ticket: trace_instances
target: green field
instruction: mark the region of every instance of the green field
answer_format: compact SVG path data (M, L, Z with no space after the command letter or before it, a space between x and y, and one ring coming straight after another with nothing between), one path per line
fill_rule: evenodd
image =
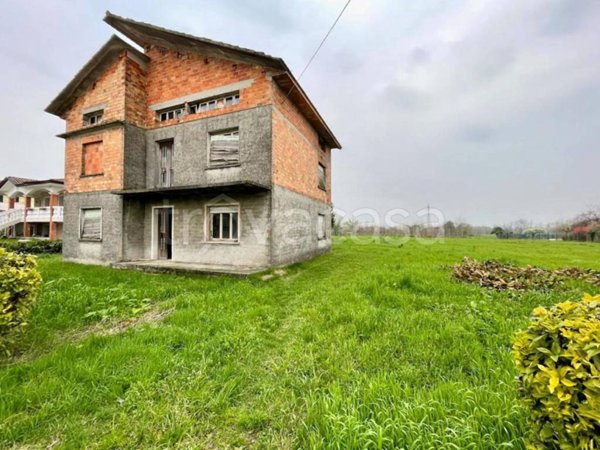
M491 239L455 239L427 246L411 240L402 246L337 240L331 254L289 268L286 275L264 281L258 276L244 278L156 275L63 263L57 256L39 258L45 284L21 344L21 354L0 368L0 448L216 448L446 449L524 448L528 417L516 397L510 348L513 332L525 326L531 309L600 290L581 283L572 283L555 291L518 294L492 292L452 280L450 266L465 256L552 268L572 266L600 269L600 245L556 242L502 241Z

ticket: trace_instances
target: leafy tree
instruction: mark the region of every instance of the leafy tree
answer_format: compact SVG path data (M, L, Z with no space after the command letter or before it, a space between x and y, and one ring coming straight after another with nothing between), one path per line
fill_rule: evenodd
M497 238L500 235L504 234L504 232L503 228L499 226L496 226L492 229L491 234L496 235Z
M447 221L444 225L444 235L447 237L455 237L456 235L456 225L451 221Z

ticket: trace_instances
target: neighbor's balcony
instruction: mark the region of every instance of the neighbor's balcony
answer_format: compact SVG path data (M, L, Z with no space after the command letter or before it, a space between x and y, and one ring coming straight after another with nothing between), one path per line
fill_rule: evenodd
M63 222L63 206L56 206L52 207L45 207L27 208L27 222L31 223L40 222L50 222L50 215L51 209L53 210L52 219L53 222Z
M25 221L25 211L24 207L19 209L11 209L7 211L0 212L0 229L9 227ZM35 208L27 208L27 222L32 223L39 223L50 222L51 212L51 207L39 207ZM63 223L63 206L55 206L53 208L52 221L56 223Z

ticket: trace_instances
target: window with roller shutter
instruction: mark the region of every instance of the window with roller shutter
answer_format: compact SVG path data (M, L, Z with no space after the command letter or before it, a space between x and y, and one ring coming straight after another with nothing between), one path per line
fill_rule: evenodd
M80 239L90 241L102 241L102 208L85 208L80 210Z
M213 133L210 135L209 164L210 167L226 167L236 165L238 165L240 161L239 154L239 131L236 129L223 132Z

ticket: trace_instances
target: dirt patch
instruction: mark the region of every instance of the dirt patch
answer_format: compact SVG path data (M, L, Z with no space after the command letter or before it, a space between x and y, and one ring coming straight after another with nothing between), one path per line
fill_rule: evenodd
M171 308L171 309L165 310L153 309L146 312L140 316L132 319L124 320L115 324L112 326L104 329L100 334L103 335L111 335L123 332L130 328L142 325L143 324L158 324L175 309Z
M261 275L261 280L264 281L269 281L275 278L276 277L283 277L287 276L287 270L280 268L281 269L276 269L269 273L262 276Z
M600 272L589 269L583 269L574 267L549 270L533 266L520 267L491 260L481 262L464 256L462 263L453 266L453 275L455 279L476 284L482 287L498 290L524 291L529 290L549 290L564 284L567 280L580 280L595 286L600 286Z
M156 308L148 311L137 317L129 319L117 321L103 321L78 332L73 336L72 340L77 341L82 339L90 335L106 336L121 333L127 330L127 329L139 326L143 324L158 324L167 316L173 312L174 308L163 310Z

